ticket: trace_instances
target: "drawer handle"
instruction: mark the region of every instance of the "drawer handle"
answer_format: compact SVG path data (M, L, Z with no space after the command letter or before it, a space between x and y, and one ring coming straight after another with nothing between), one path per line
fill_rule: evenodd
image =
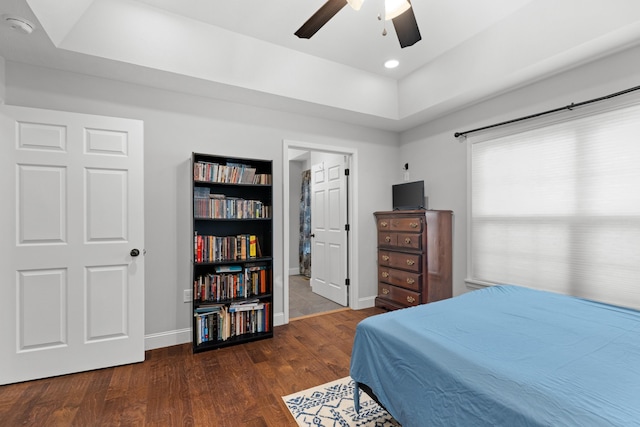
M409 277L407 277L406 282L406 283L411 285L415 283L415 280L413 278Z
M382 291L383 294L385 295L389 294L390 290L386 288L383 288Z
M405 239L405 244L409 244L411 243L411 239L408 237L406 238Z
M389 277L389 273L385 271L383 272L381 273L383 274L381 274L383 278L387 278Z
M387 255L382 255L383 262L384 261L389 261L390 257Z
M383 222L380 222L380 226L382 227L386 227L385 228L389 225L388 224L386 221L381 221Z
M417 222L412 222L411 224L410 222L410 227L413 228L417 228L419 225L419 223Z
M415 261L410 259L408 259L407 258L406 263L409 266L413 266L415 263Z
M390 242L391 241L391 237L390 236L386 236L385 239L386 242Z
M407 302L412 303L416 302L415 301L415 298L411 296L407 296L407 299L406 297Z

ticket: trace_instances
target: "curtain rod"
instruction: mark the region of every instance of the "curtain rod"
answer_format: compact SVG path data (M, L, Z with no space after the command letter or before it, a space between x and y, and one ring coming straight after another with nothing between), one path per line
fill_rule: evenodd
M565 110L573 110L574 108L606 100L632 92L640 90L640 86L636 86L631 88L601 97L578 103L572 103L569 105L538 113L514 119L478 128L462 132L456 132L454 135L455 139L468 134L501 126L535 118Z

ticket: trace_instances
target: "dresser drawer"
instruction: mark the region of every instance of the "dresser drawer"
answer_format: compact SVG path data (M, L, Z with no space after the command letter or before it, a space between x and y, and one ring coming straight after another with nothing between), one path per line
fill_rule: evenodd
M390 231L391 229L391 222L393 218L381 216L377 218L377 230L380 231Z
M422 259L422 254L412 254L392 251L378 250L378 262L379 266L386 266L421 273Z
M422 234L402 233L398 233L396 237L397 237L397 246L401 248L407 249L418 250L422 250Z
M406 306L413 306L417 305L421 303L420 293L409 290L384 283L378 283L378 295L381 297Z
M422 287L422 274L414 273L381 266L378 269L378 279L379 281L419 292Z
M424 217L409 217L407 218L396 218L391 221L391 230L398 231L421 232L423 231L424 221Z
M382 232L378 232L378 246L382 247L386 246L395 248L415 250L422 250L422 234L385 232Z
M398 234L396 233L386 232L382 231L384 232L378 232L378 246L393 246L393 247L397 246L398 240Z
M377 220L377 227L378 231L387 231L385 230L400 232L404 231L421 233L424 228L424 218L419 216L402 218L386 217L381 216Z

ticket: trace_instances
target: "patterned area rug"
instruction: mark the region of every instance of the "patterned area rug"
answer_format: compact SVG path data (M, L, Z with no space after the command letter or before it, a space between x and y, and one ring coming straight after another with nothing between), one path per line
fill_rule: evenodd
M349 376L341 379L283 397L285 403L299 426L338 427L401 427L398 423L381 407L366 394L360 390L360 413L355 412L353 396L355 383Z

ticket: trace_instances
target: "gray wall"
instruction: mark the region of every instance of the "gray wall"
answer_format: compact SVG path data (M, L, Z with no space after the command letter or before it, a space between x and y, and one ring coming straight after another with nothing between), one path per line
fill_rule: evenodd
M409 161L411 180L424 180L430 209L451 209L455 212L454 231L454 295L465 292L467 227L467 145L452 138L455 132L581 101L638 85L640 81L640 48L636 47L461 110L398 135L362 127L224 102L71 73L7 62L5 96L8 104L139 119L145 122L145 230L146 236L145 325L149 346L159 346L189 340L190 316L189 305L182 302L182 290L190 287L190 224L189 159L192 151L237 156L271 159L274 163L275 313L283 311L283 281L288 274L282 271L283 238L282 207L283 186L288 184L282 175L283 164L282 141L286 139L357 149L358 163L354 170L359 184L357 197L358 257L354 262L360 280L354 287L360 308L372 304L376 289L376 236L372 212L391 208L390 184L402 181L402 165Z
M234 156L272 159L274 171L274 312L277 320L283 317L283 281L288 276L282 270L283 239L282 206L283 185L289 185L283 178L283 139L354 148L358 151L361 167L357 173L360 186L357 201L359 205L359 257L355 262L360 272L360 280L355 289L361 307L372 304L376 289L376 243L372 212L390 206L390 195L380 195L378 189L388 185L392 178L387 164L397 158L399 137L394 133L226 102L61 71L8 62L6 66L6 104L137 119L143 120L145 129L144 166L145 188L145 274L145 327L148 348L188 341L191 315L189 304L182 303L182 291L190 288L191 225L190 214L190 156L193 151Z

